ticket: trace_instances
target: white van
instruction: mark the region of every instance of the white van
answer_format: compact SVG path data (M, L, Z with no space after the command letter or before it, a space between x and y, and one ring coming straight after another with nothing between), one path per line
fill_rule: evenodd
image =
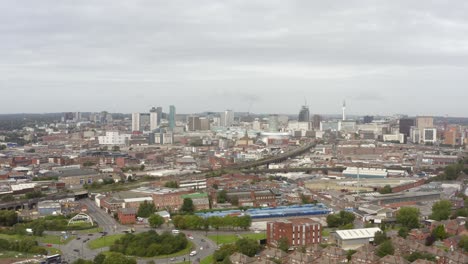
M172 230L172 234L178 234L181 232L178 230Z
M190 256L195 256L197 253L197 251L192 251L190 254Z

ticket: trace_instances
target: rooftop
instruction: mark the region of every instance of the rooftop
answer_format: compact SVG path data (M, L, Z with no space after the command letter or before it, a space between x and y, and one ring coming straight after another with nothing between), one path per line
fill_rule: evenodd
M373 228L352 229L348 230L339 230L335 231L338 236L342 239L345 240L354 239L373 238L376 232L381 232L380 228L373 227Z

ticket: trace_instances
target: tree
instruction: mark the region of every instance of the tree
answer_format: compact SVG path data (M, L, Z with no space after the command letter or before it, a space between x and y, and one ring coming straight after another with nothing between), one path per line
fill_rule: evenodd
M142 171L145 169L145 165L144 164L140 165L140 166L139 170Z
M228 257L237 251L237 248L235 244L225 244L221 246L220 249L216 250L213 255L213 259L217 262L215 263L223 263L223 261L230 258Z
M379 231L375 233L374 238L374 243L375 245L379 245L386 241L387 239L388 241L388 238L385 232L381 232Z
M445 230L445 227L442 225L438 225L437 227L433 229L432 234L435 238L435 239L442 240L448 237L448 235Z
M177 181L169 181L165 183L164 186L170 188L179 188L179 185Z
M419 217L420 213L419 209L410 207L402 207L397 213L396 219L397 223L401 224L403 226L408 228L409 229L418 228L419 226Z
M186 214L191 214L195 212L195 207L191 198L184 198L182 207L180 208L180 212Z
M74 264L93 264L93 261L89 260L87 260L79 258L80 259L78 259L71 263Z
M120 147L118 146L113 146L112 149L112 151L117 152L121 151L120 150Z
M155 211L156 210L154 205L152 202L148 202L145 200L144 202L140 204L138 209L137 216L139 217L143 217L145 218L151 216Z
M154 214L150 216L148 220L149 223L152 228L157 228L161 226L165 221L163 217L157 214Z
M18 217L16 212L12 210L0 210L0 226L12 226L16 224L18 220Z
M353 254L354 254L358 251L354 250L348 250L347 253L347 258L348 262L350 262Z
M283 251L287 253L289 249L290 245L289 246L289 241L286 237L282 237L278 240L277 244L278 242L278 248Z
M394 254L394 248L391 241L389 240L387 240L381 244L377 249L375 254L382 258L383 257L387 255L391 255Z
M3 195L5 196L1 197L1 201L3 202L7 202L14 201L15 199L13 195L11 194L6 194L8 195Z
M350 226L351 225L348 225L353 223L355 219L355 215L353 213L344 211L341 211L337 214L330 214L328 215L326 220L328 225L328 227L342 227L346 228Z
M217 193L217 202L220 203L225 203L228 199L226 190L222 190Z
M105 260L106 257L107 256L102 253L100 253L97 255L96 256L93 261L94 263L95 264L103 264Z
M381 189L380 188L379 193L383 194L392 193L392 187L390 185L386 185Z
M430 219L438 221L445 220L447 220L449 217L451 213L451 211L452 205L450 201L446 200L441 200L433 204L432 209L432 215L431 213Z
M218 184L214 183L212 186L212 188L217 190L218 188Z
M460 240L458 246L464 250L466 252L468 252L468 237L467 235L463 235Z
M406 238L408 236L409 232L408 228L406 227L401 227L398 232L398 236L403 237L401 238Z
M260 247L260 246L257 241L254 240L249 238L242 238L236 241L236 245L238 249L240 252L241 253L250 257L253 257L259 251Z

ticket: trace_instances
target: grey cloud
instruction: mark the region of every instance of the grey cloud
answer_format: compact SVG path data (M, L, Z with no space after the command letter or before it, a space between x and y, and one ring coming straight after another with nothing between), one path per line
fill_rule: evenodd
M175 104L180 112L195 112L209 109L221 111L227 107L244 112L248 101L253 103L252 111L297 113L305 96L317 113L337 113L342 99L366 101L366 105L350 104L350 111L363 114L370 111L383 114L393 113L466 115L468 92L461 84L468 82L468 3L460 0L450 4L443 1L285 1L279 0L245 1L182 1L106 0L60 1L56 0L30 1L5 0L0 3L0 91L8 91L9 96L16 99L15 103L5 102L0 105L0 112L32 112L63 111L79 109L93 111L108 107L110 111L132 112L146 106ZM440 103L436 95L442 91L455 95L446 103ZM379 96L369 99L368 90ZM368 104L378 98L381 104ZM74 94L74 99L63 95Z

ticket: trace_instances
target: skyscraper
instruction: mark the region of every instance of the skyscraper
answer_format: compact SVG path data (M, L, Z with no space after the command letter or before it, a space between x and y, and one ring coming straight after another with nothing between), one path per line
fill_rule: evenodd
M345 121L346 119L346 113L345 115L346 107L346 103L344 99L342 107L342 120Z
M309 122L310 120L310 116L309 109L307 105L303 105L299 113L298 120L300 122Z
M157 124L159 125L161 124L162 112L163 114L162 110L162 107L158 107L156 108L157 116Z
M140 113L132 113L132 132L135 131L140 131Z
M154 106L151 110L150 108L150 131L153 131L157 129L158 125L158 115L157 110Z
M313 115L312 120L312 125L314 129L315 130L319 130L320 128L320 122L322 121L322 117L319 115Z
M269 122L269 131L272 132L278 132L279 128L277 127L279 126L278 115L270 115L268 120Z
M176 107L174 105L170 105L169 108L169 117L168 119L169 123L169 127L170 131L173 131L175 127L175 121L176 111Z
M222 113L221 116L221 126L228 127L232 126L232 125L234 122L234 112L231 110L227 110Z

